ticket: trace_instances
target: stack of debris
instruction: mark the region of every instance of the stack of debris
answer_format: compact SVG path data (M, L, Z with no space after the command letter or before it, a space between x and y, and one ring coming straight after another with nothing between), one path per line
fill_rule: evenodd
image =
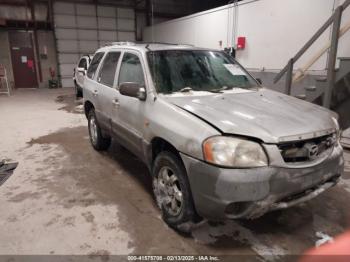
M0 163L0 186L11 176L14 170L18 166L18 162L10 162L6 160L1 160Z

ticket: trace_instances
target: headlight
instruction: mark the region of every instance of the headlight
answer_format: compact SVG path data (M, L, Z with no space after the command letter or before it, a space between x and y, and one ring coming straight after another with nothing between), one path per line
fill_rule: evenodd
M216 137L212 137L204 141L203 145L204 157L206 161L215 164L222 166L242 168L247 167L258 167L267 166L268 162L267 157L261 145L255 142L243 139L231 137L218 136Z

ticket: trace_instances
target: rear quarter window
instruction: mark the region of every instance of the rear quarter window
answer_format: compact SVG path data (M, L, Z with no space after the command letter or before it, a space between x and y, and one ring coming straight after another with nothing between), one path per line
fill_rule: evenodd
M91 79L93 78L98 67L98 66L102 59L104 54L104 52L98 52L100 53L96 53L90 64L90 65L87 71L87 77Z

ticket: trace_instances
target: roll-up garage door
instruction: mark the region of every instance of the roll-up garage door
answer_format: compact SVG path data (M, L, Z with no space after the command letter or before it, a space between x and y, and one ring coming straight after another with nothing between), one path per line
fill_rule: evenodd
M93 54L97 48L113 41L135 41L135 13L133 9L123 8L108 6L61 2L54 2L54 11L55 34L57 45L59 68L59 72L61 79L62 87L73 87L74 85L72 78L73 74L73 69L81 56L85 54Z

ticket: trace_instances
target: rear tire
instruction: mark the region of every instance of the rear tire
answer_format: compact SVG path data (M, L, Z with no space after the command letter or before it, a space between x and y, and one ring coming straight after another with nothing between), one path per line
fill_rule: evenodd
M191 226L197 221L197 216L195 211L190 186L187 177L186 171L180 159L173 153L164 151L158 154L154 162L152 173L153 179L153 191L158 206L161 210L163 220L171 227L178 231L189 233L191 230Z
M104 138L102 135L101 129L99 125L96 117L95 112L92 108L88 114L88 125L90 141L95 150L100 151L107 150L109 147L111 143L111 138Z

